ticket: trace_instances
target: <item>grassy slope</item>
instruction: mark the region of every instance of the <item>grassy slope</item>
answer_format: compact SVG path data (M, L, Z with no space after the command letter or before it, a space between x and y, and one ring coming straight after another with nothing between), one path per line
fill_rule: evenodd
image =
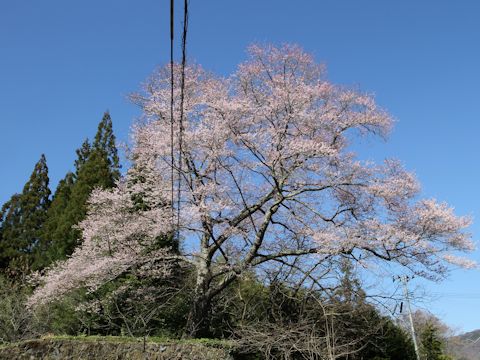
M185 340L176 340L165 338L151 338L145 339L139 338L117 337L102 337L98 336L82 337L56 336L30 340L12 344L0 346L0 359L43 359L47 360L54 359L93 359L116 360L127 359L131 360L158 359L179 359L192 360L197 359L214 360L233 359L229 354L232 349L232 344L225 341L207 339Z

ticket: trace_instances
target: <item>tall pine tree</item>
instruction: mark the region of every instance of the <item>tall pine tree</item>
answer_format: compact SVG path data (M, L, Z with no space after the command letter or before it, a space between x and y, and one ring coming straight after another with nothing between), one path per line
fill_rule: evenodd
M54 261L63 259L71 254L80 241L81 232L74 226L85 218L88 199L92 190L97 187L108 188L113 187L120 176L120 166L110 114L106 112L98 126L93 145L86 140L77 151L77 159L75 163L76 174L67 175L65 179L60 183L54 196L51 209L48 214L48 218L42 238L42 244L35 263L35 268L40 269L48 265Z
M422 360L450 360L450 357L444 353L444 349L445 345L443 340L440 335L439 330L433 323L427 322L426 326L425 326L420 335L421 344L420 345L420 351Z
M120 169L118 153L116 147L115 141L115 137L113 131L112 121L108 110L104 115L100 123L99 123L96 135L94 139L93 148L93 152L99 152L103 155L107 162L110 170L110 181L112 181L112 185L120 176L119 167Z
M20 194L14 194L2 207L0 214L0 220L1 224L0 229L0 268L5 270L9 266L10 260L14 258L17 252L12 239L16 235L15 233L16 229L20 227L21 213Z
M15 194L2 208L0 215L0 230L1 234L0 251L0 267L3 269L10 268L11 271L27 271L33 260L32 254L39 243L40 239L47 216L47 211L50 205L50 195L48 169L45 156L42 154L41 158L36 164L28 182L25 185L21 194Z
M58 249L52 246L52 239L56 239L60 238L69 232L71 226L68 222L64 221L64 215L69 203L73 186L74 184L75 176L72 172L68 172L64 179L61 180L58 185L52 200L51 205L47 213L47 218L44 225L40 241L35 253L35 259L33 265L33 269L36 270L43 268L62 256L62 254L55 253Z
M78 173L83 164L87 161L92 150L88 139L89 138L85 139L80 148L76 150L77 155L77 159L75 161L75 165L76 173L78 176Z

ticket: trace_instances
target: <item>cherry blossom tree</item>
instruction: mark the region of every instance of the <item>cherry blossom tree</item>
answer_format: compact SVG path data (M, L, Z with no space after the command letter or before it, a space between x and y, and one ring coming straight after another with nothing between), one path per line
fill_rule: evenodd
M405 170L397 160L386 160L382 165L359 161L348 145L359 136L374 135L385 138L392 126L392 118L374 103L372 96L334 85L325 79L324 69L298 47L287 45L282 47L254 46L249 48L249 59L229 78L218 77L195 65L185 69L185 90L183 102L180 95L181 67L175 66L174 119L175 130L182 126L182 143L177 135L170 139L170 76L168 67L159 70L147 81L143 93L134 95L132 99L144 109L144 119L135 125L132 132L134 159L148 169L148 180L129 187L128 174L114 190L96 190L91 197L89 215L80 225L83 232L83 243L67 261L49 270L29 303L33 305L50 299L80 285L94 288L134 265L161 264L158 259L182 259L194 266L196 277L194 300L189 318L188 333L192 336L204 336L208 330L208 312L213 299L245 272L275 264L293 266L302 271L296 259L304 259L309 265L322 264L335 257L346 256L366 263L378 260L395 263L414 273L430 279L440 279L447 271L449 263L468 267L474 264L454 254L474 249L467 228L470 218L455 216L451 207L431 199L419 199L419 186L413 174ZM152 247L157 236L171 232L178 222L182 249L180 254ZM173 166L181 181L174 184L174 195L180 190L180 218L176 220L171 201L171 147L175 154ZM153 204L140 211L132 211L132 191L144 193L148 183L148 200ZM161 271L168 274L168 266L162 265ZM305 269L305 277L312 275Z

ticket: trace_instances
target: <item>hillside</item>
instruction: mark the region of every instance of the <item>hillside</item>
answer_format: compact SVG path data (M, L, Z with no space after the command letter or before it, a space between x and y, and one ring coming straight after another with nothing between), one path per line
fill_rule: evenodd
M448 347L450 352L455 355L458 360L480 360L480 329L479 329L461 335L450 338L448 342Z

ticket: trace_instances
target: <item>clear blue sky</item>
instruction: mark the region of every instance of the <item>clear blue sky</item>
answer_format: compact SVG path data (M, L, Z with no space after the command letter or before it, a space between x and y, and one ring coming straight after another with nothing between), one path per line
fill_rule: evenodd
M407 0L397 1L373 0L262 0L192 0L188 52L191 59L220 74L229 74L245 56L245 47L252 42L298 43L327 65L330 80L336 83L355 85L376 95L378 102L399 120L388 142L371 141L360 147L362 155L376 160L395 156L417 174L423 186L424 195L436 197L455 206L458 214L470 214L480 221L479 160L480 100L480 1ZM99 1L23 0L0 2L0 163L1 172L0 203L4 202L15 192L20 192L41 152L46 154L50 170L52 189L73 165L75 150L87 136L92 137L104 111L110 110L118 140L127 142L129 128L138 110L125 99L129 93L138 89L140 84L157 65L168 61L168 0L103 0ZM480 303L479 271L455 271L450 279L440 285L426 285L433 292L454 295L443 296L428 306L449 324L468 330L480 327ZM476 239L480 234L480 228L478 223L470 228ZM182 8L178 0L178 16ZM477 252L471 257L480 260Z

